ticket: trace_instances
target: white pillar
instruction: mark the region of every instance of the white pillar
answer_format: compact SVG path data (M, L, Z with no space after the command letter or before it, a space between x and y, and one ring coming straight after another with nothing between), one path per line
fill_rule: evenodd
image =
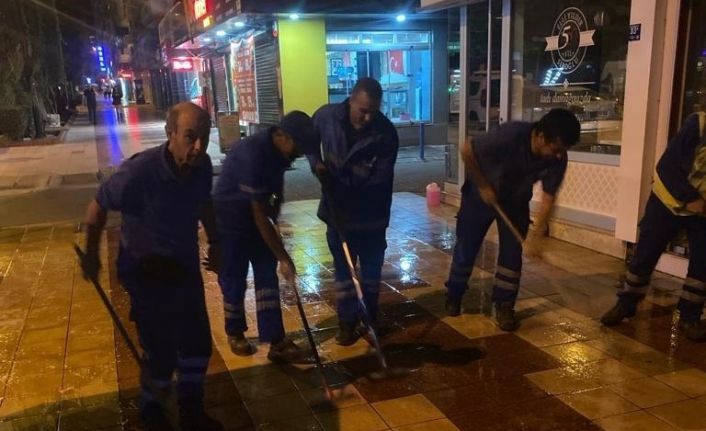
M632 1L630 24L641 24L641 40L628 43L621 154L618 184L618 203L615 234L617 238L634 243L637 237L639 217L650 192L660 120L660 99L663 83L663 70L664 62L674 62L674 57L665 57L665 44L667 5L673 1L655 0ZM672 26L671 32L677 32Z

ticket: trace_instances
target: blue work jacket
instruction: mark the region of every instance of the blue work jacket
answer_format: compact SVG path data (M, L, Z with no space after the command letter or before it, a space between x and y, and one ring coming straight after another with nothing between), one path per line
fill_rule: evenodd
M213 197L216 213L216 221L221 234L255 234L259 235L252 212L252 201L266 203L271 217L276 220L283 200L284 174L290 163L275 148L272 138L273 128L269 128L243 139L232 146L223 163L221 173L214 188Z
M158 256L172 260L191 270L199 271L198 224L201 208L210 198L212 183L212 167L210 159L207 155L202 164L191 169L191 174L185 178L179 178L169 162L168 142L136 154L122 164L118 170L98 190L95 199L104 211L117 211L122 213L121 237L118 264L119 273L133 270L133 264L143 259Z
M330 179L328 186L324 187L317 216L329 225L334 222L332 208L338 213L341 227L348 231L383 229L389 225L393 186L394 168L398 153L399 141L395 126L379 111L365 128L354 131L349 119L349 105L347 99L344 103L326 105L319 109L312 118L321 138L321 153L308 157L313 169L316 163L322 162L328 170Z

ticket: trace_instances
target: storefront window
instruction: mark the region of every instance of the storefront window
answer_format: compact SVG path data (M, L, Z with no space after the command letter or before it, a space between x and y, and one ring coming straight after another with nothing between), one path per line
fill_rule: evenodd
M448 25L447 29L448 33L448 68L449 72L448 85L449 110L448 129L447 133L448 139L445 161L446 181L452 183L458 184L459 180L459 128L461 104L461 86L460 39L460 8L451 8L448 12Z
M706 100L704 96L706 89L706 26L702 25L706 17L706 2L697 0L689 0L684 6L682 12L684 18L682 25L686 31L679 33L683 36L680 42L680 51L685 54L676 60L675 74L677 82L673 98L674 106L670 130L672 135L676 133L688 116L697 111L706 110Z
M581 122L581 142L572 150L577 151L612 154L620 154L630 9L630 0L579 0L548 2L541 0L514 0L513 5L513 55L511 117L515 120L535 121L551 109L559 107L568 109L575 113Z
M381 83L383 90L383 99L381 109L393 122L406 122L429 121L431 117L431 37L429 32L418 31L362 32L341 32L327 32L327 67L329 98L330 103L340 102L347 98L355 82L362 77L373 77Z
M501 52L502 28L501 1L497 0L468 5L467 22L467 68L468 72L467 89L467 136L473 136L482 135L498 126L500 122ZM488 27L488 7L492 7L492 28ZM488 70L490 70L490 82L488 82ZM488 39L490 36L490 56Z

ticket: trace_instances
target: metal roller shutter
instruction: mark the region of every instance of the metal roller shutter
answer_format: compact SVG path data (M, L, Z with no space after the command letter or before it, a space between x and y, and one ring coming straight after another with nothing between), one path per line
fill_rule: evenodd
M270 32L265 32L255 37L255 56L259 121L261 126L268 126L278 124L282 115L282 103L280 94L278 40L272 36Z
M227 66L225 57L221 56L212 59L212 75L215 97L215 112L227 112L231 110L229 104L226 68Z

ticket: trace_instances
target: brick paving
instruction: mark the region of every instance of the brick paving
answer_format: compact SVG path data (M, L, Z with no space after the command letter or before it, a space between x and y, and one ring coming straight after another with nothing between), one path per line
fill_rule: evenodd
M706 345L689 342L674 330L673 309L679 294L680 280L659 274L637 317L616 330L602 328L596 318L614 302L615 284L624 266L616 259L555 240L549 240L544 261L527 261L517 308L523 326L511 335L498 330L491 315L490 292L497 248L496 234L489 235L478 258L462 317L446 317L443 310L443 286L453 243L454 208L444 206L429 210L419 195L395 194L381 299L382 309L391 331L383 339L383 350L392 368L403 372L391 379L376 379L377 364L365 339L346 349L333 343L336 324L333 302L332 262L325 245L324 228L315 217L316 200L285 204L282 230L299 270L306 311L331 377L340 383L334 406L322 404L323 395L313 369L274 366L266 360L267 347L261 344L255 356L240 359L229 351L223 327L222 299L213 273L205 273L206 294L215 348L207 381L207 408L231 430L564 430L625 429L656 430L703 429L706 425ZM136 430L137 368L91 285L81 279L71 246L81 237L69 223L43 226L0 229L0 302L4 307L0 322L0 429ZM118 231L109 228L103 246L104 269L100 279L121 316L127 321L127 297L115 278L113 264ZM283 289L285 327L298 343L306 343L291 293ZM254 293L249 289L246 301L250 321L254 319ZM248 335L256 337L255 325Z

